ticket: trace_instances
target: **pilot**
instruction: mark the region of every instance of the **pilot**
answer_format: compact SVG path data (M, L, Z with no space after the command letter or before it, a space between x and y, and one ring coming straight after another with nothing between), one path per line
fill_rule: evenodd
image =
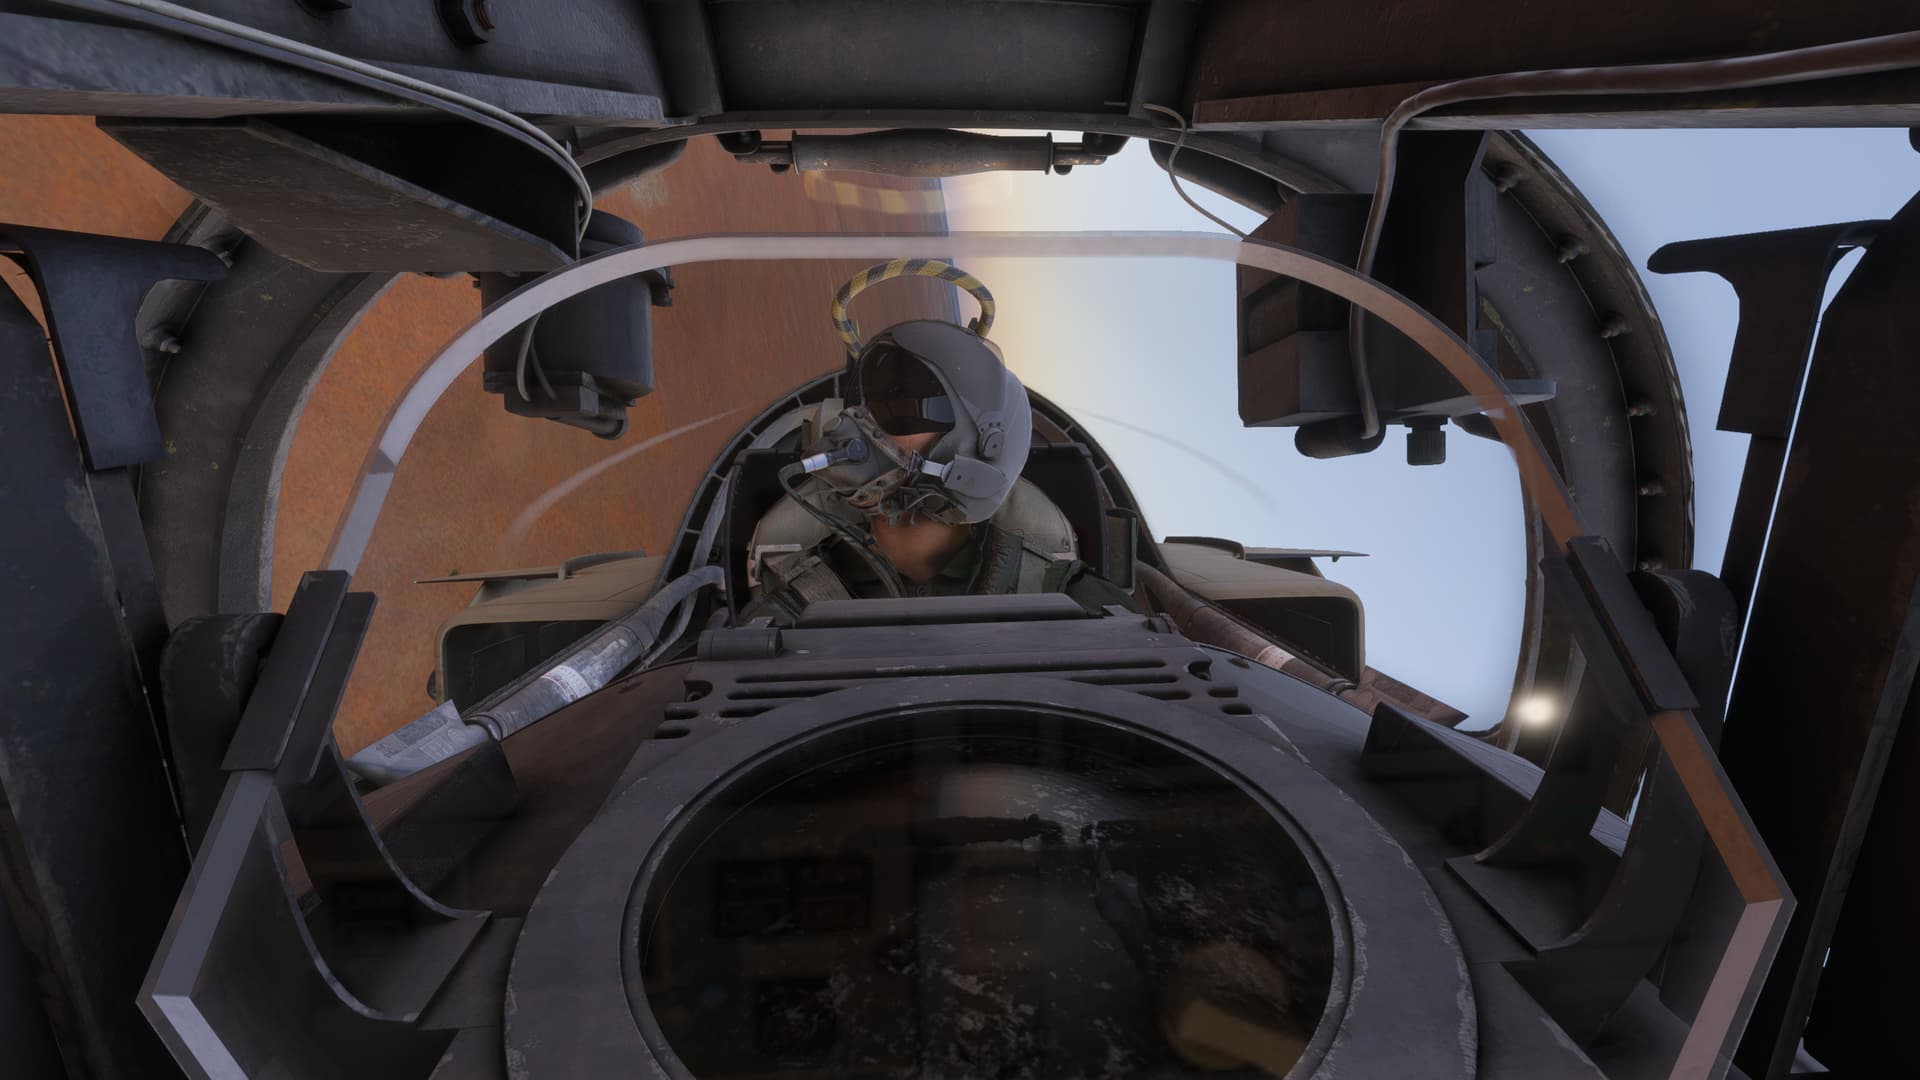
M788 497L757 527L751 553L759 577L740 618L771 617L776 624L790 624L810 602L829 599L1061 592L1095 612L1112 603L1133 607L1131 595L1094 573L1075 557L1063 514L1021 477L1032 439L1032 416L1025 389L990 342L954 324L930 320L901 323L877 335L855 358L850 405L820 426L820 437L779 477ZM762 540L782 531L811 539L801 544L762 544Z

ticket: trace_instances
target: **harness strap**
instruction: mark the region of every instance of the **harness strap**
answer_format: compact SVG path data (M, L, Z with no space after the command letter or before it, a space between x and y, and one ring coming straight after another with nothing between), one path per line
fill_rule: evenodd
M760 571L763 586L796 616L815 601L849 599L853 596L837 573L829 566L819 551L770 556L763 563Z

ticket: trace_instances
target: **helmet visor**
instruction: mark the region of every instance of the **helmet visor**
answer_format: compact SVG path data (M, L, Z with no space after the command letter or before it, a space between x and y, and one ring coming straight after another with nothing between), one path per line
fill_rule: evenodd
M890 435L943 433L952 429L955 418L954 403L934 371L915 354L886 341L879 341L861 355L858 365L858 381L862 402L877 425Z

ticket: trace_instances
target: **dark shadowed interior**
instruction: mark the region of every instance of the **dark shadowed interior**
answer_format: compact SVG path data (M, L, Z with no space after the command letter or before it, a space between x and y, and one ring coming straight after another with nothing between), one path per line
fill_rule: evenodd
M1283 1072L1298 1057L1325 1009L1333 968L1333 940L1324 893L1289 829L1221 772L1184 751L1106 723L1060 715L976 709L917 713L864 721L775 756L692 811L642 885L635 1014L654 1018L667 1046L695 1076L1149 1076Z

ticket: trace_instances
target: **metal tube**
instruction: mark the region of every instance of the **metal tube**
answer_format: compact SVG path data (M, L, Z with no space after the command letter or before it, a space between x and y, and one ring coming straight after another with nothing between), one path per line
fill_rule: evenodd
M801 171L843 170L909 177L946 177L996 171L1048 171L1055 163L1055 146L1050 136L997 136L958 131L908 129L845 135L795 134L790 145L793 166ZM1069 163L1095 163L1084 155Z

